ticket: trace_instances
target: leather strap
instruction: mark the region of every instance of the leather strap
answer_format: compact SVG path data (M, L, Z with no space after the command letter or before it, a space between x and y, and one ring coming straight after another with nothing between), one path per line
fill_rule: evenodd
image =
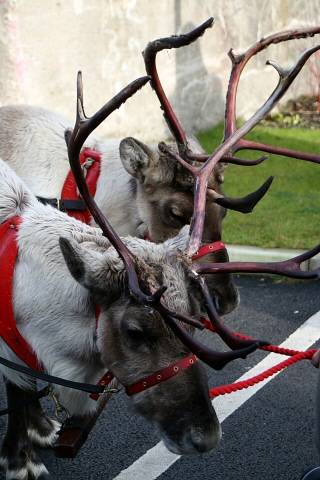
M94 197L96 192L97 182L100 174L101 158L102 157L101 153L95 150L87 148L85 148L81 151L80 158L80 164L82 165L90 159L92 160L92 164L87 169L86 182L91 195ZM70 170L69 172L63 186L61 194L61 200L65 201L68 200L81 200L73 174ZM86 206L81 212L75 209L69 208L66 209L67 214L89 225L91 220L91 215Z
M42 203L46 205L50 205L59 210L65 212L68 210L71 210L82 211L86 210L86 205L84 201L80 199L81 200L66 200L54 198L46 198L37 196L37 199Z
M169 366L156 372L153 374L148 376L129 386L125 387L126 392L128 396L134 395L164 381L168 380L182 371L194 365L198 359L194 354L192 354Z
M176 362L150 375L145 377L138 381L130 385L125 387L126 392L128 396L132 396L160 383L169 379L175 376L182 371L192 366L197 362L198 358L193 354L191 354ZM103 377L99 380L98 385L103 387L105 389L115 377L109 370ZM95 400L99 400L99 395L95 394L91 394L90 397Z
M18 247L16 239L19 224L22 222L19 216L15 216L0 225L0 334L2 338L16 355L31 368L37 370L41 370L41 367L35 355L30 346L21 335L17 328L14 315L13 302L13 284L14 272L18 251Z
M37 198L41 203L50 205L87 224L90 224L91 216L84 201L81 198L77 190L77 186L72 172L70 170L63 185L60 199L56 198L46 198L38 196ZM93 161L86 169L87 173L86 180L90 192L93 197L95 196L97 183L100 174L101 158L102 156L100 152L85 147L80 154L80 164L83 165L89 160Z
M201 258L207 255L221 250L226 249L225 244L221 241L217 241L212 243L206 244L200 247L198 251L192 256L192 260L197 260L195 259Z

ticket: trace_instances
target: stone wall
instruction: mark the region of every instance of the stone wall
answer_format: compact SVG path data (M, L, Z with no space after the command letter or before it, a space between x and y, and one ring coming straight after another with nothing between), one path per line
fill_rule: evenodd
M224 100L230 66L227 52L232 47L239 52L263 36L273 32L298 26L308 26L320 24L319 0L86 0L0 0L0 104L21 103L40 105L74 118L76 71L83 70L85 103L88 114L94 111L126 84L145 73L141 52L150 39L187 31L211 16L215 16L215 25L196 44L177 51L164 52L159 57L159 69L166 91L186 129L190 132L210 127L223 117ZM101 133L116 137L132 135L149 140L158 140L168 134L155 96L148 85L109 119L101 128ZM317 41L310 39L274 46L252 61L244 73L239 93L238 114L246 117L262 102L273 88L277 77L272 68L264 66L266 58L273 58L286 66L306 47ZM310 73L307 66L304 73L297 81L290 95L305 91L310 87Z

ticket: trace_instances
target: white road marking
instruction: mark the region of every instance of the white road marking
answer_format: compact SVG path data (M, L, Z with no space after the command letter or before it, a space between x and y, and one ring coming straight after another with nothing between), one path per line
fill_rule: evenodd
M113 480L155 480L181 457L168 451L162 442L160 442L149 450L126 469L122 470ZM311 347L320 337L320 311L311 317L285 340L280 346L297 350L305 350ZM248 389L243 390L227 395L219 397L212 401L221 423L233 413L258 391L279 374L276 375ZM271 353L236 381L241 381L258 374L278 363L285 357Z

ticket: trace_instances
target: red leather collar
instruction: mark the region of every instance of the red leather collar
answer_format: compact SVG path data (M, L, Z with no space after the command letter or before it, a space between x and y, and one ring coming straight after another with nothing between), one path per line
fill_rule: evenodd
M86 180L90 192L93 197L95 196L97 183L100 174L101 158L102 156L100 152L85 147L80 154L80 162L82 166L88 159L92 159L94 163L86 168L87 173ZM81 199L77 189L76 183L72 172L70 170L62 188L61 197L62 200L77 200ZM87 210L81 211L71 210L67 210L67 214L87 224L90 224L91 218L90 212Z
M193 354L192 354L185 357L179 361L172 364L148 376L129 386L125 387L126 393L130 396L136 394L171 378L179 373L184 370L192 366L197 362L198 358Z
M226 249L226 248L225 244L221 241L214 241L216 242L209 243L202 245L196 253L192 256L192 260L196 260L197 259L205 256L211 253ZM147 241L153 242L149 234L148 229L144 234L144 240L149 240Z
M13 304L13 284L14 272L18 251L18 247L16 239L18 228L21 222L20 216L15 216L0 225L0 336L17 356L27 365L31 368L38 371L42 369L35 354L32 350L30 346L21 335L17 328L14 315Z
M189 355L174 363L148 376L144 377L140 380L130 385L125 387L126 392L128 396L132 396L160 383L169 379L175 376L182 371L194 365L199 359L193 354L189 354ZM107 388L111 381L115 378L111 371L107 371L99 381L98 385ZM99 394L91 394L90 397L95 400L99 400Z
M225 244L221 241L216 241L216 242L205 244L199 248L199 250L192 256L192 260L196 260L197 259L205 256L211 253L226 249Z

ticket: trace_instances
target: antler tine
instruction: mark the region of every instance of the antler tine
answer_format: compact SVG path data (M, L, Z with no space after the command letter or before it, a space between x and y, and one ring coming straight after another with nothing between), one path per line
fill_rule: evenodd
M67 135L67 143L69 160L70 166L76 181L80 193L93 217L102 230L104 236L106 236L117 251L124 262L128 275L129 288L132 295L139 301L146 304L154 304L159 302L163 289L159 292L155 292L154 295L149 295L143 292L140 288L136 270L136 259L114 230L99 208L89 192L79 161L79 157L81 149L85 141L93 130L105 120L113 111L117 109L130 97L149 81L150 77L142 77L132 82L116 95L91 117L86 117L83 106L83 96L81 72L79 71L77 81L77 112L75 126L72 132Z
M256 205L268 191L273 181L273 177L269 177L257 190L243 197L235 198L227 197L211 189L207 189L207 195L216 203L226 208L244 213L250 213ZM196 177L198 172L198 168L189 164L181 157L177 153L173 151L171 147L160 141L158 147L160 151L169 155L187 169L190 173ZM260 163L266 159L264 156L259 163Z
M251 213L256 205L265 195L268 191L273 181L274 177L270 176L257 190L243 197L235 198L228 197L214 193L215 199L215 203L219 204L219 205L232 210L238 211L242 213ZM208 193L210 197L210 189L208 189Z
M241 74L244 68L251 58L271 45L290 40L310 37L320 33L320 27L311 27L313 28L298 29L277 33L262 39L249 48L247 51L239 55L235 55L231 49L229 55L232 62L232 68L229 81L225 113L225 127L224 140L230 137L236 130L236 98L238 86ZM308 161L316 163L320 163L320 156L317 155L269 145L244 139L240 139L232 148L230 151L231 154L243 149L247 149L256 150Z
M207 285L205 281L202 277L198 275L193 272L193 277L199 285L205 300L205 304L206 308L209 318L214 330L232 350L236 349L250 347L253 345L263 346L267 344L267 342L259 340L253 340L241 339L230 330L222 321L217 311L216 306L214 300L208 289Z
M169 128L177 143L180 154L183 155L188 150L187 141L187 137L185 132L173 110L173 109L164 91L157 72L156 63L156 57L157 53L165 49L180 48L178 47L186 46L198 39L205 31L207 29L212 27L214 20L212 17L193 30L185 34L178 35L174 35L170 37L162 38L149 42L143 53L144 61L147 74L151 76L151 84L156 93L163 111L164 117Z
M158 144L158 148L162 153L166 153L192 173L196 171L196 168L191 165L187 162L179 155L169 146L165 142L161 142ZM263 162L269 158L266 156L262 156L254 160L247 160L236 157L230 156L223 156L220 161L222 162L240 165L249 166L259 165ZM210 155L206 154L201 154L188 152L186 156L190 160L192 160L200 163L205 162L209 159Z
M168 316L166 318L166 322L169 327L185 346L191 350L197 357L209 366L216 370L220 370L231 361L240 358L246 358L248 354L253 352L262 345L259 341L247 347L227 352L218 352L211 349L198 341L189 333L175 321L174 317Z
M213 153L208 159L206 163L196 172L196 176L194 210L188 249L188 254L192 255L198 250L202 236L204 217L204 213L206 201L206 192L208 180L214 167L223 156L230 152L233 146L245 135L250 131L270 112L277 102L281 99L301 70L303 66L311 55L320 49L320 45L310 48L303 53L292 68L286 71L281 71L282 75L279 78L278 84L272 93L263 105L237 130L236 130L227 138L223 142Z
M76 113L77 117L77 121L85 121L87 117L86 116L84 111L83 100L83 91L82 72L78 70L77 79L77 111Z
M262 156L256 159L250 160L248 160L236 157L229 155L227 155L222 157L222 159L218 162L221 162L239 165L244 166L253 166L258 165L262 163L269 158L267 157L269 156ZM206 162L208 159L210 155L208 154L202 154L190 152L187 153L187 158L190 160L200 162Z
M199 274L222 273L262 273L282 275L288 277L300 279L316 279L320 278L320 268L310 271L301 271L301 265L302 263L312 258L320 252L320 244L312 249L300 255L285 261L277 262L231 262L222 264L216 263L212 263L194 264L192 269Z

